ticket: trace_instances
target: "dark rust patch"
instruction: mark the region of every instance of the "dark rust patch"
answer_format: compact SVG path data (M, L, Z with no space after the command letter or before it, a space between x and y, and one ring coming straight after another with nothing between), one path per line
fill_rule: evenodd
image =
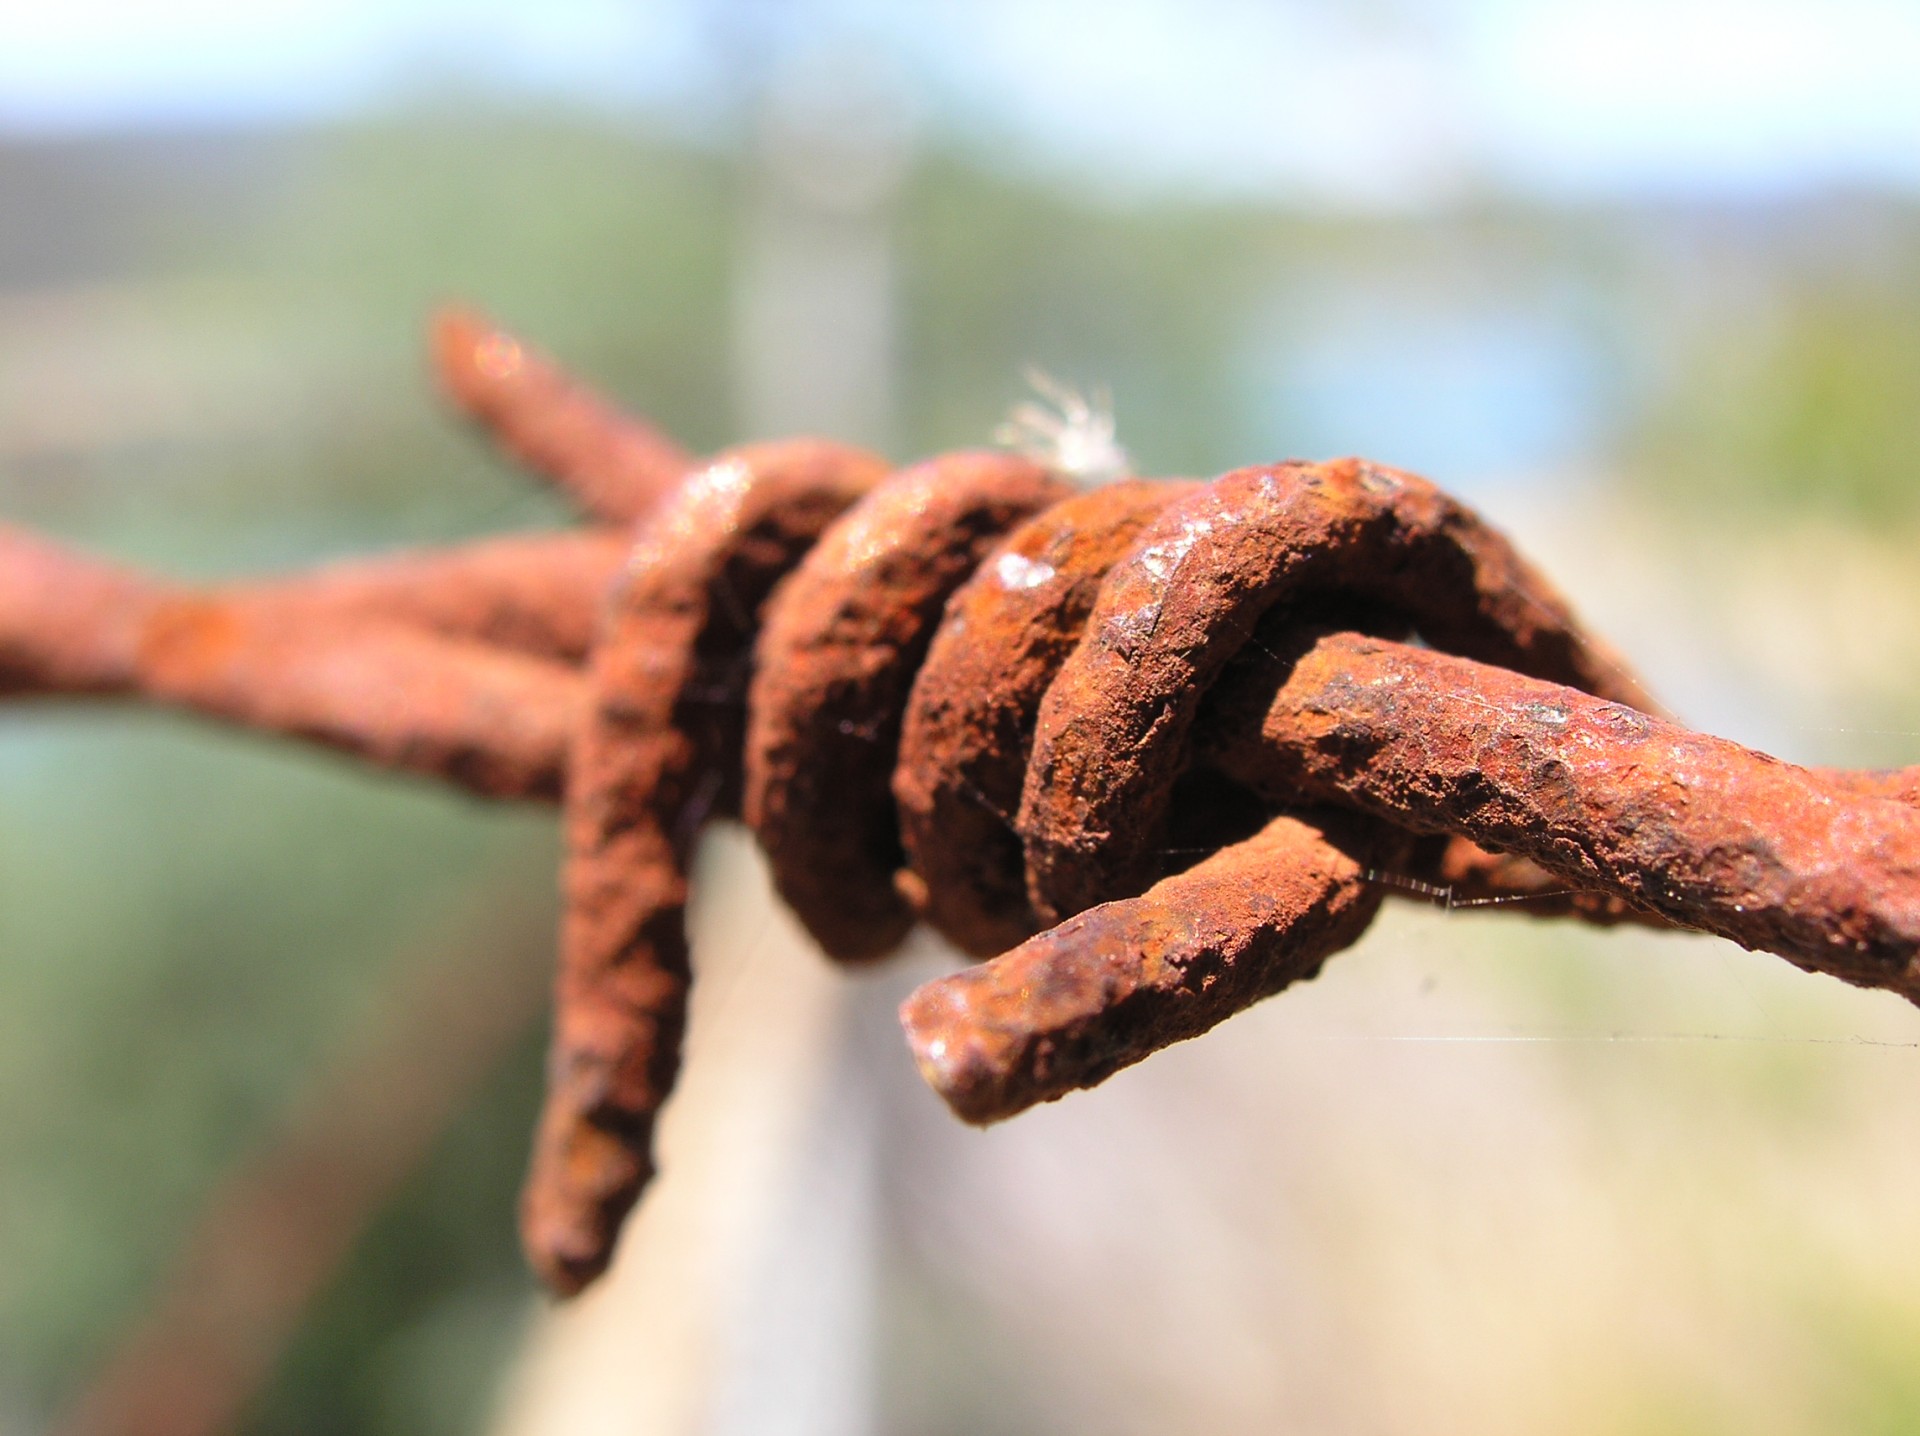
M1203 695L1273 607L1290 598L1328 589L1380 599L1406 613L1430 643L1631 702L1650 702L1613 655L1579 630L1562 598L1476 515L1417 477L1348 458L1324 465L1288 464L1231 472L1164 510L1108 576L1080 643L1066 661L1043 702L1020 812L1034 909L1052 921L1104 899L1138 892L1152 880L1169 797L1184 760L1184 740Z
M746 816L768 857L778 891L829 955L845 961L870 960L893 950L912 925L914 913L895 885L903 858L891 784L906 698L949 597L1009 528L1066 496L1069 490L1027 460L997 453L960 453L929 461L896 476L849 513L805 560L777 595L758 645L746 756Z
M990 956L1020 943L1040 927L1027 899L1023 851L1014 821L1041 699L1081 632L1108 569L1130 548L1143 527L1167 504L1191 491L1192 484L1121 482L1068 499L1022 525L994 550L953 597L910 694L893 784L912 881L909 893L921 915L969 955Z
M1349 633L1323 635L1294 660L1268 659L1271 697L1256 724L1247 721L1252 705L1236 703L1209 738L1210 758L1238 780L1273 798L1305 794L1360 809L1410 831L1460 834L1487 848L1524 857L1574 888L1603 893L1678 925L1708 931L1862 986L1888 988L1920 1001L1920 808L1890 798L1852 794L1831 778L1587 694L1460 657Z
M964 1120L984 1125L1097 1082L1168 1045L1198 1035L1262 998L1317 974L1325 960L1357 939L1378 909L1384 890L1366 874L1396 856L1397 841L1388 835L1386 851L1362 824L1280 817L1261 831L1134 897L1090 907L990 962L920 986L901 1007L902 1022L923 1077Z
M690 974L684 918L690 848L707 816L736 809L751 644L768 595L834 519L886 475L883 460L816 440L736 449L699 470L664 500L640 531L629 574L616 590L588 678L593 699L574 751L566 798L568 864L549 1089L522 1209L525 1245L540 1275L557 1291L575 1291L605 1270L621 1221L650 1175L653 1120L677 1073Z

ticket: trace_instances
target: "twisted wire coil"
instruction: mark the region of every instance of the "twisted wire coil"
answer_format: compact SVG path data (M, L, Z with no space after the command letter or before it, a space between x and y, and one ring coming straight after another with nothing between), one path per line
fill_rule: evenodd
M577 1291L606 1267L622 1220L652 1173L652 1123L675 1080L691 975L685 925L690 854L706 820L739 814L758 837L782 898L835 960L869 962L923 920L987 963L923 986L901 1010L921 1070L961 1116L990 1121L1104 1076L1320 969L1396 890L1531 899L1530 911L1703 928L1861 984L1920 994L1920 770L1878 775L1797 769L1667 722L1614 652L1580 629L1556 591L1475 515L1420 478L1355 459L1250 467L1204 484L1130 480L1079 493L1030 459L988 451L947 454L896 473L879 457L819 439L745 445L701 465L484 323L453 315L437 331L438 368L456 400L508 449L575 496L595 527L331 567L291 580L187 591L0 528L0 695L137 693L507 796L563 799L568 858L549 1090L521 1215L529 1259L556 1291Z

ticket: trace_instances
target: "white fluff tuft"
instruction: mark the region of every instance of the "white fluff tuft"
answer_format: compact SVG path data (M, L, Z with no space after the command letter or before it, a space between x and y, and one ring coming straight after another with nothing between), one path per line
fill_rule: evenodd
M1117 441L1111 396L1102 388L1088 396L1033 367L1024 376L1042 402L1023 402L1014 407L994 435L996 442L1032 458L1063 479L1089 489L1126 477L1131 473L1129 457Z

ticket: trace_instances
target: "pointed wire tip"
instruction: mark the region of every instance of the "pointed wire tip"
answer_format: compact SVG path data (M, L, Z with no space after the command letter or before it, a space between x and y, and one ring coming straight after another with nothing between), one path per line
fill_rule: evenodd
M430 327L430 350L434 372L453 400L468 410L484 402L489 388L519 373L526 363L526 351L517 339L500 329L479 311L462 305L446 305L433 314Z

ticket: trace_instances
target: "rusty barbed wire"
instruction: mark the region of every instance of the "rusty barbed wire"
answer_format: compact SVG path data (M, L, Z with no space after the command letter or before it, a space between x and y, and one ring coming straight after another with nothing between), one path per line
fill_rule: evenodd
M576 1292L606 1268L622 1221L652 1174L652 1124L675 1081L691 974L684 919L692 845L710 817L742 816L765 850L779 892L834 960L881 958L920 920L985 962L919 988L900 1014L923 1075L962 1118L991 1122L1102 1078L1303 978L1361 935L1387 896L1487 904L1495 910L1697 929L1920 1003L1920 768L1878 774L1802 769L1678 726L1498 533L1423 479L1356 459L1250 467L1207 483L1125 479L1079 493L1031 454L956 452L896 472L880 457L819 439L747 445L699 462L479 318L454 313L436 326L434 360L445 390L501 446L574 498L591 526L335 565L272 581L187 590L0 525L0 696L135 696L318 742L494 797L561 801L568 849L549 1088L521 1213L529 1260L556 1292Z

